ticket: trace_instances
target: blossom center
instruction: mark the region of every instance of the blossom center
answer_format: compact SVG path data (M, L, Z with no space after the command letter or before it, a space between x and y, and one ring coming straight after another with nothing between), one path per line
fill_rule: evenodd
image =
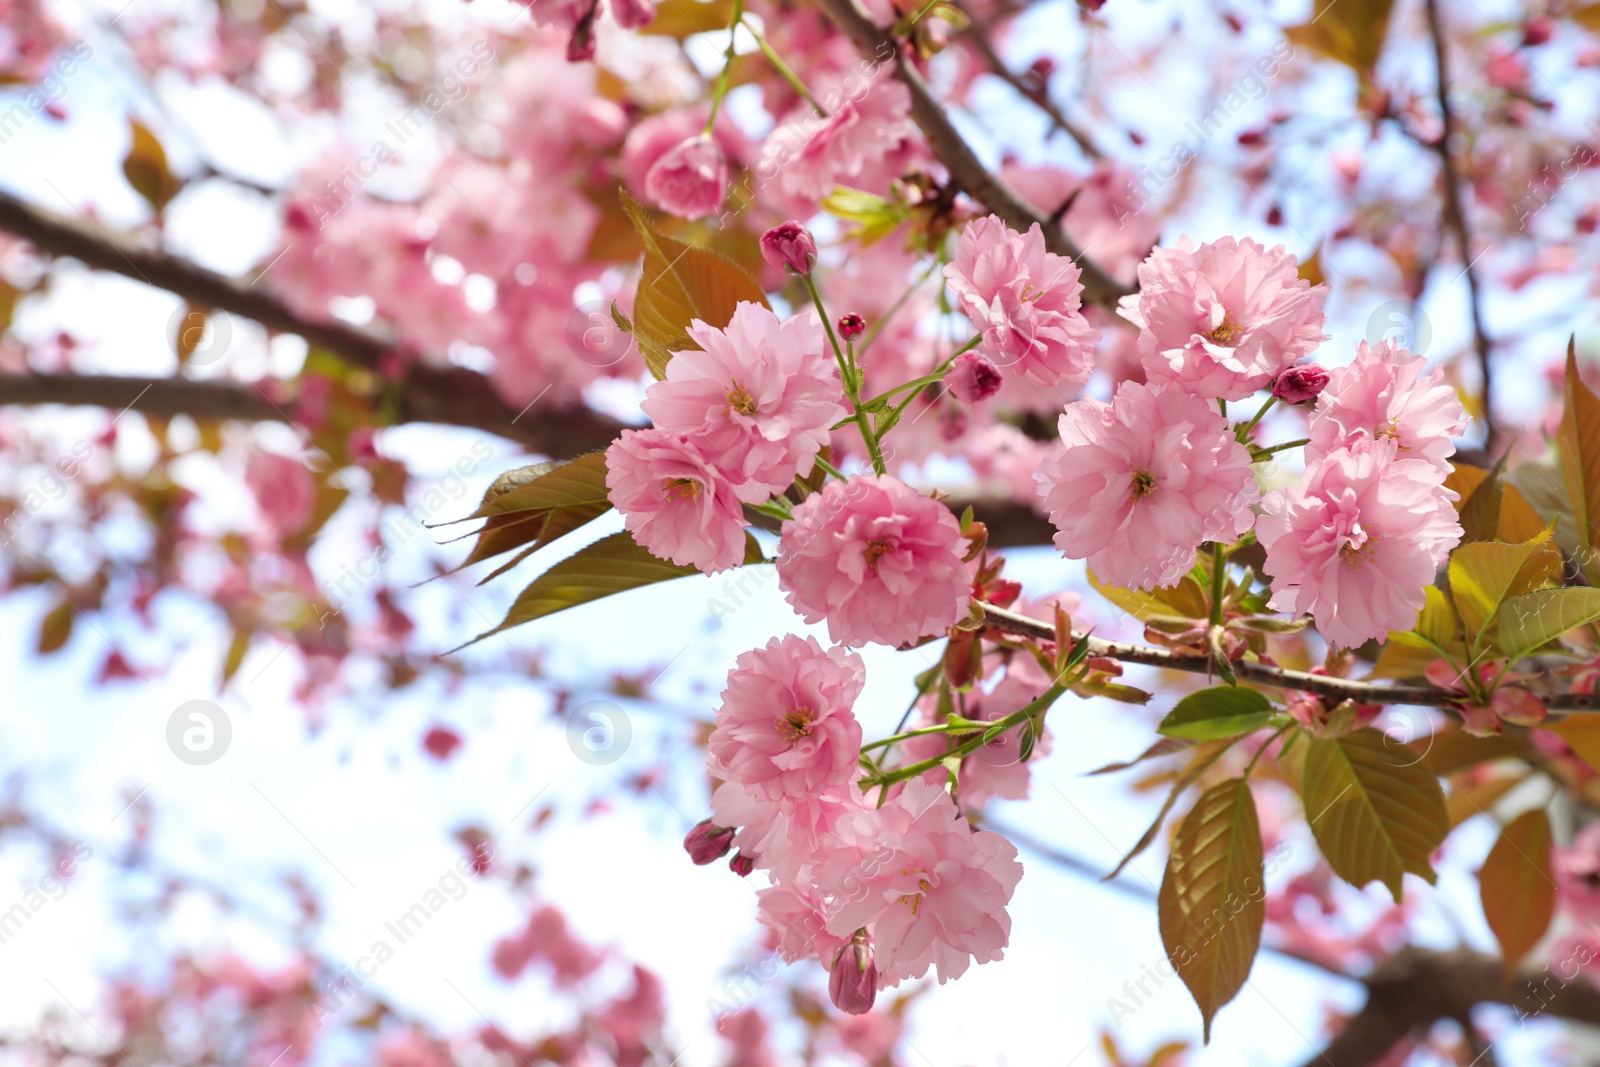
M698 500L702 487L698 481L688 478L670 478L663 481L662 491L666 499L670 501L684 501L693 502Z
M776 718L777 730L791 745L796 744L802 739L811 736L814 714L809 707L791 708Z
M1142 467L1133 470L1130 479L1131 485L1130 502L1136 502L1151 494L1156 488L1156 482L1154 476L1146 469Z
M885 554L894 550L894 545L882 539L876 539L868 542L863 553L868 567L873 573L877 575L879 559Z
M925 877L917 879L919 892L914 894L904 894L896 901L909 907L913 916L917 915L924 896L932 887L928 879Z
M1242 325L1225 309L1222 320L1216 327L1202 335L1208 340L1217 345L1232 345L1242 332Z
M1339 550L1340 554L1347 562L1357 566L1372 559L1374 549L1373 545L1374 537L1362 527L1359 522L1354 522L1342 539L1344 543Z
M742 382L736 380L726 396L730 411L734 411L747 416L751 416L757 413L758 407L755 399Z

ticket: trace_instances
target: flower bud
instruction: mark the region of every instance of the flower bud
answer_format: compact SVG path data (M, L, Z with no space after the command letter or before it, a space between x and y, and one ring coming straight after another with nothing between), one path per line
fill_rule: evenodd
M755 867L755 861L741 852L737 852L730 860L729 867L732 871L741 877L748 877Z
M873 958L873 946L864 929L858 929L849 944L841 949L831 968L829 983L829 996L836 1007L849 1014L864 1015L872 1009L876 992L877 973Z
M842 315L838 321L838 327L841 334L846 340L853 340L859 337L865 332L866 326L864 319L861 315L853 313Z
M1313 400L1323 391L1329 380L1329 373L1323 368L1314 364L1304 364L1289 368L1276 378L1272 385L1272 395L1284 403L1295 404Z
M760 249L765 260L774 267L785 268L802 275L809 274L817 254L816 245L811 235L799 222L791 220L782 223L766 231L760 239Z
M971 404L990 398L998 392L1003 382L1002 373L992 361L975 351L969 351L958 357L946 373L944 383L960 401Z
M730 828L715 826L709 818L695 825L685 837L684 846L694 863L698 865L706 865L720 858L730 850L734 831Z

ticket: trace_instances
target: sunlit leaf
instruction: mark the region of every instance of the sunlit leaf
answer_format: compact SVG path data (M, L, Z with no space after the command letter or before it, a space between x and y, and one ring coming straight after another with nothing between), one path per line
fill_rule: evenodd
M1163 736L1196 740L1216 740L1237 736L1264 727L1272 717L1274 709L1268 698L1256 690L1225 686L1204 689L1183 697L1161 723L1158 730Z
M1285 28L1285 34L1294 45L1308 48L1324 56L1353 68L1363 79L1368 78L1376 65L1384 44L1393 0L1316 0L1311 18L1307 23Z
M1411 871L1431 883L1436 879L1429 858L1448 832L1448 819L1441 786L1431 770L1408 746L1392 743L1384 735L1369 727L1328 741L1308 737L1302 791L1306 816L1320 848L1337 875L1359 888L1374 880L1382 881L1397 902L1402 898L1402 874Z
M1504 600L1536 589L1559 577L1562 565L1561 556L1547 529L1529 541L1515 545L1493 542L1477 542L1460 546L1451 554L1448 570L1451 593L1468 640L1475 647L1480 636L1494 621Z
M41 655L55 652L63 648L70 638L74 623L74 613L70 603L63 601L46 614L41 622L36 647Z
M1556 888L1551 867L1551 829L1548 816L1542 808L1526 812L1504 827L1479 873L1480 896L1485 917L1501 947L1504 969L1509 978L1519 962L1537 945L1549 927L1554 912Z
M1583 570L1593 581L1600 571L1594 556L1595 545L1600 543L1600 533L1596 527L1600 520L1600 399L1582 382L1578 371L1574 343L1569 340L1564 391L1563 418L1556 435L1568 504L1572 513Z
M1513 660L1529 654L1563 634L1600 619L1600 588L1572 587L1540 590L1507 599L1500 609L1495 645L1499 652Z
M1245 779L1224 781L1206 791L1184 820L1175 837L1158 897L1159 928L1167 955L1201 1010L1206 1041L1214 1015L1243 988L1259 946L1265 913L1263 851L1254 799Z
M726 326L740 301L769 306L760 285L739 267L716 253L684 243L661 233L650 221L641 205L623 190L623 203L645 245L644 260L633 310L633 334L647 365L656 378L663 378L672 352L699 348L686 333L693 319L718 328Z
M131 186L159 213L181 188L181 183L170 172L165 152L160 142L145 125L129 117L130 148L123 162L123 172Z

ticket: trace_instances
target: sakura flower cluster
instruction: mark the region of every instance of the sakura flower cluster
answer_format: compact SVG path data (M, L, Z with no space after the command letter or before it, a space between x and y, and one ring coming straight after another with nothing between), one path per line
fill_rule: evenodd
M1387 342L1373 347L1363 342L1350 366L1333 370L1311 414L1305 476L1300 484L1275 489L1266 496L1256 532L1267 553L1265 571L1273 578L1273 609L1312 614L1329 642L1350 647L1413 625L1437 570L1463 535L1453 504L1458 495L1444 485L1453 448L1451 438L1466 429L1467 416L1453 388L1444 382L1442 370L1424 374L1424 358Z
M1252 456L1216 403L1246 398L1288 370L1321 341L1323 287L1313 287L1298 277L1294 260L1281 247L1268 250L1252 241L1229 238L1195 247L1186 237L1176 247L1154 250L1138 270L1140 292L1122 299L1120 313L1140 329L1138 345L1147 382L1123 381L1109 404L1089 398L1070 404L1058 420L1065 450L1045 462L1037 475L1044 506L1057 529L1055 544L1068 557L1085 559L1099 579L1144 590L1173 583L1192 567L1196 548L1204 541L1233 542L1251 528L1259 495L1251 468Z
M726 328L715 328L695 319L688 332L698 348L673 353L665 379L650 386L642 406L655 425L646 430L626 431L607 449L607 491L636 539L655 555L711 573L734 566L744 560L743 504L760 504L810 470L831 425L845 414L840 378L824 348L824 330L813 314L799 314L782 321L766 306L740 302Z
M740 656L729 676L708 746L711 773L722 782L712 795L713 820L692 832L686 846L700 860L708 837L726 837L716 848L737 847L735 871L764 870L773 884L759 893L759 912L786 961L814 958L832 970L830 990L839 1007L858 1014L871 1008L874 991L936 971L941 982L961 975L973 963L1001 959L1011 926L1005 908L1022 873L1015 848L996 833L974 830L941 784L915 778L895 786L881 805L864 797L856 782L862 732L852 709L866 679L860 656L838 647L824 649L815 639L789 635Z

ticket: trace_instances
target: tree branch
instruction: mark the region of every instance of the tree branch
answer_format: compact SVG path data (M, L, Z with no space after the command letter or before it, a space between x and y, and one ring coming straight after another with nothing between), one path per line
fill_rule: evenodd
M1437 141L1427 144L1440 158L1444 196L1445 220L1453 233L1464 265L1463 273L1467 283L1475 349L1479 366L1481 382L1480 405L1487 432L1487 451L1494 454L1500 431L1493 416L1492 400L1491 343L1484 327L1480 295L1471 238L1461 191L1461 183L1450 145L1457 124L1449 98L1449 75L1447 47L1437 0L1427 0L1425 4L1437 71L1437 96L1440 108L1443 131Z
M963 8L963 12L971 23L963 37L979 52L993 75L1000 79L1049 118L1055 128L1067 134L1090 159L1098 159L1103 156L1087 132L1069 119L1055 104L1050 97L1047 84L1031 85L1009 68L989 39L994 24L980 22L970 11Z
M1466 949L1440 952L1408 946L1379 966L1365 982L1369 992L1367 1003L1320 1052L1305 1061L1305 1067L1358 1067L1378 1061L1404 1036L1443 1018L1466 1019L1476 1003L1506 1004L1525 1016L1546 1015L1592 1024L1600 1023L1600 994L1586 978L1565 979L1550 969L1523 971L1507 980L1498 959Z
M1241 659L1232 666L1239 679L1278 688L1308 692L1337 701L1348 699L1361 703L1448 707L1459 702L1461 694L1431 686L1398 685L1313 674ZM1189 673L1212 674L1216 671L1208 656L1184 654L1161 648L1111 641L1074 631L1073 639L1088 639L1090 655ZM982 602L987 629L1053 641L1056 637L1053 625ZM1566 693L1540 698L1552 711L1600 711L1600 694Z
M271 330L302 336L310 345L331 351L353 365L381 372L389 355L400 353L387 338L335 321L312 321L296 313L268 290L211 272L179 257L106 234L87 221L81 223L45 211L0 191L0 228L28 240L46 255L73 257L91 267L116 273L174 293L197 305L248 318ZM506 403L483 375L456 366L437 367L408 359L398 389L401 421L438 423L475 428L522 443L537 453L564 458L607 445L622 427L615 419L582 409L559 413L517 411ZM62 403L132 408L165 417L183 412L202 417L289 420L259 387L233 382L44 375L0 377L0 402L13 404Z
M232 419L295 422L294 382L276 380L261 382L120 376L33 374L0 374L0 405L64 404L134 410L165 419L182 413L198 419ZM414 367L399 390L395 423L433 423L478 429L521 443L531 451L561 459L606 447L619 431L620 423L588 410L533 413L517 419L496 397L484 398L481 375L463 368Z
M819 7L867 60L882 60L892 54L895 78L907 87L911 97L911 115L926 136L933 151L949 171L955 183L1018 231L1038 223L1050 251L1073 258L1081 269L1086 303L1110 305L1131 291L1088 260L1067 235L1046 216L1028 204L1002 179L988 170L952 124L941 103L933 95L924 79L888 32L878 27L852 0L816 0Z

